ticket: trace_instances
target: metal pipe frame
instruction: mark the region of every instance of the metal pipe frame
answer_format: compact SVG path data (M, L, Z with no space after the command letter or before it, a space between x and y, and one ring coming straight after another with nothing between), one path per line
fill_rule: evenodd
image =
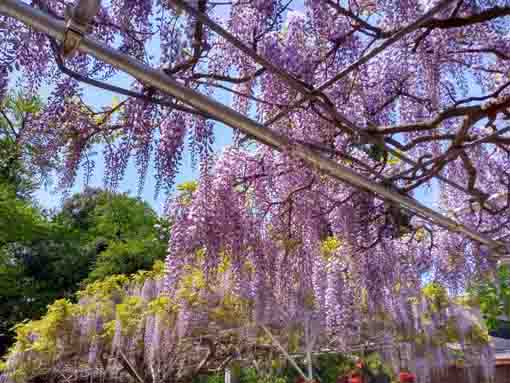
M173 80L161 71L150 67L139 61L123 54L88 37L84 36L78 49L85 54L89 54L133 76L141 82L152 86L201 111L210 115L214 118L253 137L261 143L281 151L291 151L301 160L320 171L357 188L371 192L383 199L399 205L403 208L430 219L436 224L449 230L463 234L476 241L486 245L497 252L506 252L505 244L494 240L467 227L421 204L415 200L365 178L345 167L300 144L292 143L289 139L270 130L236 111ZM65 38L66 28L63 22L18 0L0 0L0 14L14 18L30 26L39 32L46 34L61 42Z
M189 4L184 0L169 0L204 24L211 28L215 32L229 42L267 70L277 75L293 89L301 93L304 101L314 99L318 105L322 107L331 114L333 118L345 125L351 135L359 134L363 136L370 142L376 144L382 144L387 151L396 157L413 166L413 167L399 174L407 174L407 172L413 172L418 166L423 167L419 163L395 149L382 142L377 138L372 136L367 132L359 128L346 117L339 113L333 106L329 105L320 98L320 93L312 89L308 88L288 73L273 64L260 55L211 19L205 14L199 11ZM391 40L392 43L401 38L407 33L416 29L416 25L420 25L444 7L447 2L441 3L417 21L396 34L397 40ZM375 57L381 50L373 54L368 54L356 62L340 73L343 75L334 77L335 81L330 82L329 86L352 71L353 69ZM434 177L464 193L477 197L477 194L437 173ZM393 139L389 138L385 140L393 146L398 148L398 142ZM275 117L263 125L268 127L279 119ZM390 178L395 180L396 176ZM387 44L386 48L392 44Z

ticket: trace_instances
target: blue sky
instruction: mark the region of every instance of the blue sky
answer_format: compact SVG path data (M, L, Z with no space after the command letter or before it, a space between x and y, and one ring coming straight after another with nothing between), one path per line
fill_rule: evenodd
M159 198L154 199L155 185L155 179L154 163L151 161L141 198L148 202L158 213L162 213L165 197L161 192ZM92 105L104 105L110 103L117 94L104 90L86 86L84 94L84 99ZM58 208L61 202L62 194L53 187L48 188L38 190L35 196L41 205L46 208ZM119 187L119 191L124 192L128 192L135 197L139 178L133 161L130 161L126 174ZM186 151L176 180L176 184L191 180L196 179L198 175L198 169L192 167L191 158L188 151ZM96 187L102 187L105 168L102 147L98 146L96 150L97 154L94 159L96 165L94 173L89 182L89 186ZM214 148L217 152L232 142L232 130L221 124L215 124L215 141ZM84 173L80 170L76 179L76 183L71 190L72 193L79 192L85 187ZM130 81L122 76L118 76L114 82L118 85L127 87ZM49 89L45 88L43 91L43 96L47 96Z
M161 193L158 199L154 199L155 183L155 173L152 166L149 170L141 198L149 203L158 213L162 212L164 201L164 195ZM44 208L56 208L60 205L62 194L50 188L46 189L41 189L36 192L35 197ZM119 191L124 192L128 192L132 195L136 197L138 176L132 160L129 165L125 176L120 186ZM189 153L186 153L183 159L182 165L176 180L176 184L195 179L198 177L197 169L192 168ZM93 176L89 181L89 186L96 187L103 187L104 165L103 157L99 147L97 157L95 158L96 164L95 170ZM222 126L218 126L216 130L216 138L215 149L219 150L230 143L232 135L230 130ZM84 189L85 184L82 170L80 171L77 178L74 186L71 190L72 193L79 192Z

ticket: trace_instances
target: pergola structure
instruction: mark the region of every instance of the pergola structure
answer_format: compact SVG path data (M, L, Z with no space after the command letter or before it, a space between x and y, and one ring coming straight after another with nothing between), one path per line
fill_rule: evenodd
M299 158L322 172L362 190L372 192L380 198L395 204L434 224L463 235L488 247L501 260L508 252L507 243L502 239L494 239L462 224L456 219L437 212L391 187L391 180L373 172L377 182L359 174L324 155L328 149L320 145L293 141L287 137L270 129L271 125L282 119L301 105L312 100L323 109L342 131L354 137L359 141L381 145L385 150L410 166L394 178L418 172L426 168L431 162L418 161L404 154L401 142L391 137L383 138L359 127L330 104L324 91L369 61L406 36L424 26L439 12L445 9L451 2L447 0L441 1L421 17L402 28L382 37L375 46L358 59L327 81L315 88L310 88L290 74L272 63L185 0L171 0L173 4L201 22L238 49L265 70L275 75L289 87L301 95L298 99L269 120L262 124L174 80L158 69L151 68L139 61L101 43L87 35L88 25L96 14L99 4L97 0L79 0L74 8L68 12L66 21L59 20L18 0L0 0L0 14L15 18L54 39L61 42L59 68L72 76L77 75L65 67L65 60L78 50L105 62L133 76L141 82L175 98L210 119L224 123L261 143L282 151L291 151ZM479 191L463 186L440 174L434 174L435 179L471 196L480 204L492 203L491 197L482 195ZM274 343L305 379L312 379L313 371L311 360L312 348L307 349L308 371L302 371L266 326L262 326ZM467 148L489 141L510 131L508 126L463 146ZM342 14L349 11L331 0L324 0L325 4ZM106 84L91 84L105 87ZM113 85L110 90L118 90ZM502 198L498 195L492 198Z
M269 129L270 125L284 117L295 108L308 101L314 100L328 112L330 116L343 130L363 141L381 144L386 150L412 166L403 173L414 173L429 166L427 162L417 162L400 151L401 143L390 137L383 140L358 127L329 104L323 92L329 87L375 57L389 47L426 24L436 14L448 6L451 1L443 0L417 20L383 38L380 43L339 73L315 89L308 88L288 73L274 65L223 28L184 0L171 0L175 5L195 17L260 65L263 69L273 73L302 96L299 99L263 125L210 98L182 85L168 77L160 70L152 68L135 59L102 44L87 36L88 25L96 14L100 3L96 0L79 0L73 10L68 11L67 23L59 20L18 0L3 0L0 4L0 13L19 20L40 32L44 33L61 42L61 59L69 57L77 50L95 57L133 76L143 83L147 84L179 100L208 117L238 130L260 142L281 151L290 150L307 163L324 173L358 188L372 192L382 199L389 201L431 222L454 232L460 233L488 247L500 256L507 253L506 243L494 240L456 221L425 206L416 200L400 193L387 185L391 185L391 181L383 178L380 183L366 178L323 155L324 148L310 144L295 142ZM471 190L436 173L435 178L483 202L488 198L476 190ZM510 126L473 142L468 145L473 147L481 142L486 142L509 131ZM331 1L324 1L340 13L347 11L339 5ZM59 66L64 70L63 60ZM116 90L114 86L106 87L112 90Z

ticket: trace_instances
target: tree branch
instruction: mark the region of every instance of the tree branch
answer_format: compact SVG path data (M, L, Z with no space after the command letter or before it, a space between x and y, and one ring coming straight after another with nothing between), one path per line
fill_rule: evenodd
M496 6L486 10L479 13L464 17L454 17L446 19L432 19L424 23L423 27L428 28L433 28L444 29L464 27L493 20L502 17L510 15L510 7L504 7Z
M51 41L55 59L58 67L61 72L71 77L80 82L96 87L123 95L140 99L155 104L172 108L184 112L197 115L209 119L214 119L212 116L194 109L179 105L173 102L159 99L109 84L84 76L66 67L57 52L58 49L55 40L50 38Z

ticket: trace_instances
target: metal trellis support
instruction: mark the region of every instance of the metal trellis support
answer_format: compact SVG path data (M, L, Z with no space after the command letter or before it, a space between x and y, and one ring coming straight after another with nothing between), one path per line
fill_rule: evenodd
M161 71L150 67L141 62L118 51L96 41L87 36L83 36L78 47L81 52L91 55L131 75L140 81L176 98L181 101L244 133L253 137L261 143L281 151L290 151L297 157L313 167L334 178L347 183L357 188L371 192L383 199L394 203L405 209L428 218L438 225L452 231L461 233L474 240L486 245L497 252L507 252L505 245L459 223L423 205L410 197L400 194L389 188L364 177L301 144L292 143L288 138L271 130L230 108L214 100L180 84ZM47 34L57 40L64 41L67 29L65 23L18 0L0 0L0 13L18 20L30 26L37 31Z

